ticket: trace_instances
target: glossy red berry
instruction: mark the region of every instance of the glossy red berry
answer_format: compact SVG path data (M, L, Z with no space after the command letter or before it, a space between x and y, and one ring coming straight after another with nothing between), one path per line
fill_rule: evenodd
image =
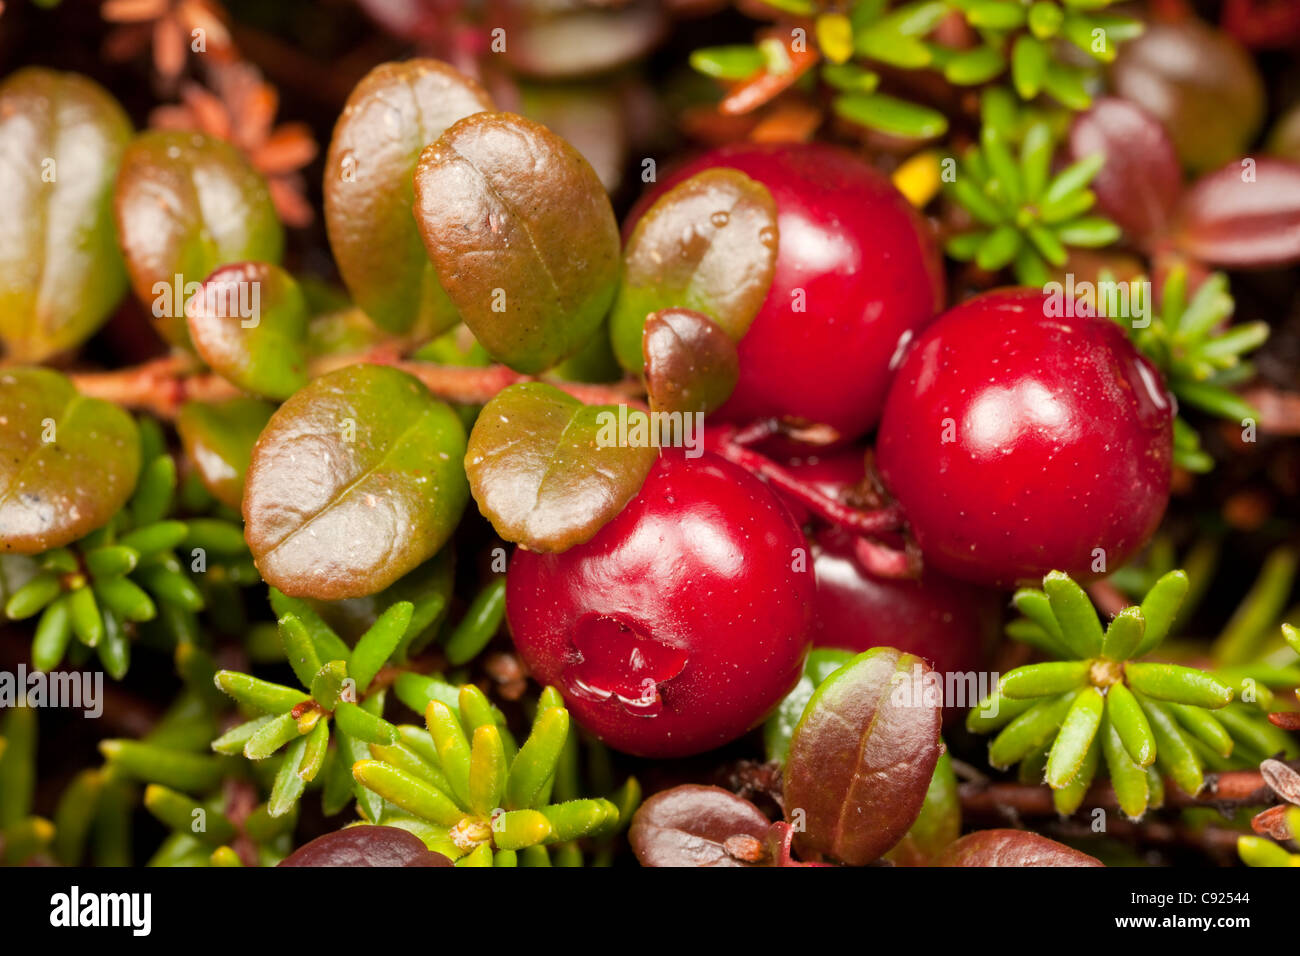
M813 645L861 652L877 646L892 646L925 659L939 675L974 673L983 670L998 635L1000 597L992 592L927 569L919 579L890 579L874 577L865 571L855 557L853 537L838 529L821 529L811 541L817 587L813 632Z
M1007 587L1058 569L1085 580L1121 566L1154 532L1168 502L1171 466L1173 403L1155 369L1134 349L1119 326L1103 318L1048 318L1048 296L1036 290L1016 289L990 292L950 310L921 335L900 367L889 394L878 435L876 462L885 484L902 507L928 566L964 580Z
M614 748L643 756L680 756L705 751L732 740L759 722L797 682L808 646L814 581L803 534L782 502L758 478L710 452L692 460L676 450L662 454L637 497L589 541L557 555L516 550L507 578L507 616L514 642L537 681L558 687L577 721Z
M888 382L890 361L902 335L919 331L933 317L944 300L941 261L928 227L886 177L848 152L825 144L738 144L711 151L675 171L647 197L645 204L682 180L712 167L733 167L767 187L776 203L780 236L774 279L761 309L739 345L740 380L732 396L718 413L719 420L746 421L772 417L829 425L847 439L862 435L877 423Z

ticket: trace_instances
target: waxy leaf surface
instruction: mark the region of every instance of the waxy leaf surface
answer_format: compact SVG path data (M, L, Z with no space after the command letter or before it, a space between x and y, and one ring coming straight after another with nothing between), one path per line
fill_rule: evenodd
M274 404L253 398L235 398L220 402L188 402L181 408L177 421L177 428L187 459L192 462L203 485L215 498L230 508L239 509L242 504L244 484L254 444L275 410Z
M788 817L798 808L804 811L807 829L796 836L796 845L804 854L820 853L852 865L863 865L876 859L902 839L921 810L940 752L941 699L924 675L930 670L920 659L892 648L875 648L854 658L824 681L811 698L792 737L785 772L785 809Z
M291 596L333 599L364 596L381 590L434 554L454 530L468 495L462 461L465 451L464 429L455 413L407 373L383 366L353 365L322 376L294 395L272 417L253 450L243 504L247 539L260 573L271 584Z
M306 337L308 321L308 305L297 284L289 274L276 265L248 262L221 267L206 279L201 290L188 301L186 314L191 340L197 352L217 373L244 390L275 399L285 399L307 383Z
M490 97L478 84L442 62L427 58L376 66L353 90L335 127L325 163L324 190L325 216L331 247L343 279L356 302L377 325L394 333L417 330L431 335L454 324L457 313L443 291L421 242L412 212L413 192L412 175L421 151L455 121L474 113L494 108Z
M423 152L415 173L415 215L427 250L441 282L468 327L492 356L519 371L536 374L578 351L596 333L615 293L619 266L619 235L612 208L596 173L575 148L542 126L511 113L480 113L457 122Z
M131 135L130 121L114 98L87 77L31 67L15 73L0 86L0 341L11 361L35 362L81 343L98 328L126 290L126 272L117 246L112 217L112 192L122 154Z
M714 322L702 313L674 308L653 313L646 321L643 334L644 373L651 409L657 411L693 413L707 413L721 406L734 390L739 378L739 363L735 342Z
M680 307L705 313L736 341L744 335L766 297L774 274L779 237L775 203L766 187L734 169L710 169L685 180L660 197L641 218L629 238L624 257L624 272L611 319L611 333L616 354L625 368L637 372L642 366L642 329L648 315L661 309Z
M981 867L1096 867L1104 865L1094 857L1031 831L1007 829L990 829L971 833L951 844L935 863L940 866Z
M1263 157L1231 163L1199 179L1181 201L1174 239L1181 250L1202 261L1229 268L1277 266L1300 262L1300 163Z
M764 841L771 823L751 802L718 787L688 784L658 793L646 800L636 812L629 830L629 842L642 866L665 867L742 867L750 862L729 853L728 841L737 838Z
M65 545L104 525L126 502L134 488L140 467L140 441L135 421L116 405L80 395L69 380L55 371L37 368L0 369L0 551L32 554Z
M304 844L277 865L283 867L447 867L454 865L446 856L429 850L420 839L410 832L396 827L371 825L359 825L344 828L321 836Z
M151 312L157 330L172 344L188 343L184 306L191 292L221 265L248 260L278 263L283 248L283 233L265 181L231 144L200 133L151 130L140 135L126 149L117 182L114 205L119 245L123 250L134 294Z
M587 406L551 385L533 382L509 386L484 407L473 428L465 461L472 493L481 511L503 538L542 552L559 552L586 541L619 512L640 489L657 456L657 449L648 443L639 447L619 441L617 425L621 411L628 423L628 437L638 418L648 431L648 418L643 411L606 406Z

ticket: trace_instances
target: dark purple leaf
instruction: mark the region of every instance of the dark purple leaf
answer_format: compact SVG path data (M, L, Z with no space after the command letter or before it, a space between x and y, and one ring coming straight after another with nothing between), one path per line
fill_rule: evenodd
M763 861L767 854L766 845L770 822L752 803L718 787L690 784L663 791L646 800L635 814L629 832L629 841L642 866L663 867L741 867Z
M801 813L804 829L795 839L802 854L823 854L852 865L863 865L880 857L903 837L921 810L940 753L941 695L928 666L919 658L892 648L875 648L855 657L823 682L809 702L791 740L785 775L785 818L798 827Z
M1104 865L1096 858L1033 832L1009 829L993 829L974 832L952 843L940 856L935 865L949 867L1099 867Z
M1157 235L1164 230L1181 190L1182 172L1172 143L1157 119L1134 103L1116 98L1100 98L1088 110L1075 116L1068 143L1075 160L1099 153L1106 157L1105 164L1092 182L1091 187L1096 194L1099 209L1133 237L1138 240Z
M421 840L408 831L396 827L369 825L358 825L323 835L303 845L279 863L280 867L453 867L451 860L441 854L428 850Z

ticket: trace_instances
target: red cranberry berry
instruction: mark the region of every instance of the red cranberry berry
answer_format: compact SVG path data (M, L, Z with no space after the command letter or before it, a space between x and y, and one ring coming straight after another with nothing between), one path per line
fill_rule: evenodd
M1168 501L1171 469L1173 405L1156 370L1134 349L1119 326L1107 319L1047 317L1047 295L1037 290L1015 289L989 292L948 311L922 334L903 362L890 390L878 435L876 461L884 483L903 509L927 565L964 580L1007 587L1057 569L1086 580L1121 566L1154 532Z
M720 420L745 421L771 417L828 425L847 439L863 435L877 423L888 383L890 361L902 336L918 332L943 304L943 281L940 258L928 227L886 177L848 152L825 144L737 144L709 152L678 169L645 198L640 209L685 178L714 167L734 168L767 187L776 203L780 238L773 282L760 311L739 345L740 379L730 399L717 414Z
M515 644L538 682L558 686L576 720L614 748L643 756L681 756L709 750L737 737L760 721L798 681L807 647L815 587L804 536L779 498L761 480L711 452L694 459L675 451L662 454L637 497L589 541L557 555L516 550L507 578L507 616Z
M817 589L813 633L813 645L861 652L877 646L892 646L925 659L939 675L975 672L983 669L1000 630L999 597L991 592L927 569L919 579L874 577L865 571L855 556L854 537L836 528L821 529L811 541Z

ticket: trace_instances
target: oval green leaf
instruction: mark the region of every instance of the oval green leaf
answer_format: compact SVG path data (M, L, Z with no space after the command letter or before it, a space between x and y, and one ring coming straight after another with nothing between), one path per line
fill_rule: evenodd
M509 386L484 407L473 428L465 461L473 498L501 537L540 552L560 552L586 541L618 513L640 489L659 452L649 441L642 445L619 441L620 419L624 438L632 439L638 421L649 437L650 420L643 411L612 406L588 406L546 383L530 382Z
M443 291L421 243L412 210L414 196L412 178L421 151L457 119L494 107L489 95L478 84L446 64L430 58L378 65L354 88L335 127L325 162L324 189L325 218L330 244L341 275L355 301L377 325L392 332L418 331L431 336L455 323L457 312Z
M308 304L294 279L280 267L267 263L247 262L221 267L209 276L199 291L187 302L186 315L191 340L197 352L217 373L240 388L270 398L285 399L307 383L306 337L308 322Z
M236 398L216 403L189 402L182 406L177 421L177 428L187 459L192 462L203 485L218 500L234 510L241 507L245 480L254 444L275 410L275 406L265 401L249 398Z
M114 404L80 395L68 379L52 370L33 368L0 369L0 504L0 551L33 554L70 543L106 523L125 503L133 491L140 467L140 440L135 420Z
M458 121L422 153L415 174L415 216L429 256L444 287L474 336L496 359L523 373L537 373L576 353L596 333L615 293L619 268L619 238L617 224L605 190L589 163L567 142L535 122L507 113L480 113Z
M877 859L904 836L920 812L940 755L941 695L926 674L931 671L920 658L883 646L860 654L829 677L814 693L792 737L785 773L785 811L788 819L798 810L803 811L806 829L795 838L802 852L824 854L851 865L863 865Z
M121 157L131 134L130 122L115 98L87 77L28 67L15 73L0 85L0 143L5 143L5 160L0 165L0 341L12 362L35 362L81 343L99 327L125 291L126 275L113 230L111 196Z
M611 333L617 358L630 371L642 370L642 328L649 314L665 308L681 307L704 313L736 341L744 335L765 300L774 274L779 238L776 204L767 188L734 169L718 168L705 171L682 182L661 196L638 222L629 239L624 258L624 273L611 318Z
M458 416L409 374L385 366L354 365L326 374L295 394L273 416L253 449L243 504L247 540L262 578L287 595L325 599L359 597L380 591L434 554L454 530L468 496L462 464L466 438Z
M222 265L246 260L279 262L283 245L283 233L265 181L232 145L201 133L153 130L141 134L125 151L117 183L114 205L118 236L136 297L150 310L157 330L171 343L180 345L188 343L184 306L203 280Z

